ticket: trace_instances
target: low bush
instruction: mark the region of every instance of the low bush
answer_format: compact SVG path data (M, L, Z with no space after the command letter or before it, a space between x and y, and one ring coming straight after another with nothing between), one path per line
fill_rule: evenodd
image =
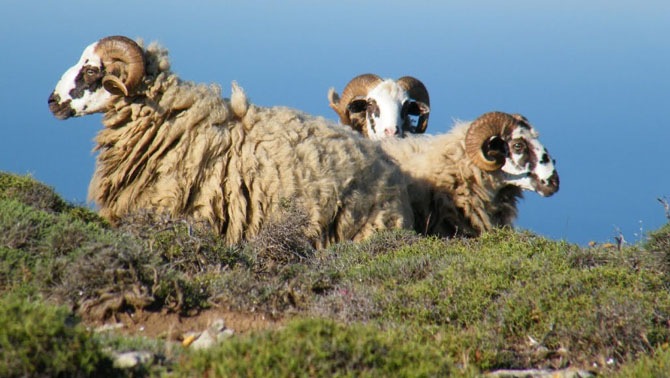
M456 368L453 361L438 347L403 330L381 331L375 327L356 324L344 326L328 320L316 319L305 319L292 322L282 329L257 333L227 342L211 350L192 354L177 365L175 375L187 377L196 376L255 376L259 377L286 376L402 376L408 377L447 376ZM474 370L458 371L459 375L474 375Z
M291 323L285 330L272 330L242 337L209 354L175 357L195 372L256 372L285 375L287 365L318 375L406 374L399 361L429 375L442 373L465 374L502 368L560 368L577 365L610 375L620 366L631 367L639 357L643 368L664 364L665 347L670 341L670 224L650 233L647 242L635 245L583 247L505 228L472 239L423 237L408 231L385 231L361 243L343 242L321 250L312 249L301 231L306 217L286 200L283 216L269 223L257 237L241 245L227 246L218 235L205 227L157 214L133 214L114 229L86 209L64 203L53 191L29 178L4 174L0 176L0 296L13 291L15 299L41 296L53 302L69 304L74 312L93 320L105 320L121 312L148 311L176 312L185 316L213 305L240 313L256 312ZM242 359L223 369L215 360L227 352ZM305 357L281 354L283 348L305 350ZM389 351L391 357L380 357L381 351Z
M48 377L91 377L120 375L112 367L112 360L103 353L99 344L83 327L77 324L72 313L61 307L46 305L39 301L12 295L1 295L0 300L0 376L5 377L43 376Z

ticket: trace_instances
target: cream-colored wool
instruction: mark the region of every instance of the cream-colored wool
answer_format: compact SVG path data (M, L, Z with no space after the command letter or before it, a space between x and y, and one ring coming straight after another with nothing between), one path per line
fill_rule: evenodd
M408 185L415 220L414 229L418 232L443 236L475 236L499 226L510 225L517 216L516 201L522 197L521 189L515 186L507 185L502 182L500 171L485 172L471 163L465 152L465 135L470 124L461 122L455 125L449 133L435 136L413 136L403 139L390 138L382 141L383 150L393 158L406 174L411 178Z
M151 209L206 222L222 233L227 243L236 243L254 236L264 224L279 213L282 201L290 200L307 213L309 221L305 232L318 248L343 240L360 240L381 229L410 228L414 222L404 175L381 150L380 146L320 117L313 117L292 109L281 107L267 108L249 105L244 93L234 82L231 100L221 98L220 87L182 81L170 72L166 50L152 43L145 51L146 75L133 97L115 97L103 120L104 129L95 137L99 154L94 175L89 188L89 198L99 206L101 215L113 221L140 209Z

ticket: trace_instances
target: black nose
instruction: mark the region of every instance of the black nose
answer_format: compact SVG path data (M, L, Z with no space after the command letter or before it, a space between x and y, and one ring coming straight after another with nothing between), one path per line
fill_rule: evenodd
M555 170L548 180L549 184L549 186L554 187L556 188L556 192L558 190L560 182L559 179L559 177L556 171Z
M552 195L558 191L560 185L559 176L555 170L552 175L546 180L542 180L541 184L538 189L538 192L543 196L547 197Z
M55 102L56 104L59 102L60 96L58 95L54 92L52 92L49 97L48 99L48 103L51 108Z
M60 96L54 92L52 92L48 99L48 106L53 115L59 119L66 119L74 115L74 110L70 106L71 100L68 100L61 104L60 101Z

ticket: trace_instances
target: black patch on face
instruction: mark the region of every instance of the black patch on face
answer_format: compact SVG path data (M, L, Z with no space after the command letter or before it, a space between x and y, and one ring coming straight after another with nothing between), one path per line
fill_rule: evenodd
M348 116L350 120L350 124L353 129L367 136L367 131L365 125L365 113L367 102L365 99L355 99L350 102L347 106Z
M379 117L380 115L380 111L379 107L374 99L370 99L369 101L368 99L366 110L369 116Z
M548 153L545 151L542 156L540 162L540 164L547 164L551 161L550 160Z
M531 129L531 127L527 119L527 118L522 115L518 114L513 114L512 117L516 119L518 121L516 125L524 129L529 130Z
M69 93L72 99L81 98L84 94L85 91L95 92L97 90L102 86L102 81L100 80L103 76L103 74L98 67L86 65L85 64L79 72L75 79L75 87Z
M365 110L367 105L367 101L363 99L358 99L350 102L347 106L347 110L351 113L357 113L362 112Z
M528 124L524 122L520 122L516 124L520 127L523 129L531 131L531 126Z
M370 124L372 130L376 133L374 117L379 117L380 113L380 111L379 107L374 99L371 99L367 101L366 111L368 120Z
M68 118L74 115L74 110L70 106L71 101L70 99L60 104L60 96L54 92L52 92L48 99L49 108L53 115L59 119L63 120Z
M366 122L365 117L365 113L352 113L349 115L350 119L351 127L355 130L363 134L368 131L364 131L362 130L366 130L365 123Z
M374 118L368 118L368 121L373 132L374 133L376 133L375 121ZM365 132L367 133L367 128Z
M538 159L535 153L532 149L528 148L527 147L525 155L523 156L527 157L527 160L530 164L530 170L534 170L538 162Z

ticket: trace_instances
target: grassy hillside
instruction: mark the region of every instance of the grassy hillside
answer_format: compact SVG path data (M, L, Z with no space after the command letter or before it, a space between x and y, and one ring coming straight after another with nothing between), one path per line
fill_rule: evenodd
M290 376L294 375L445 376L474 376L497 369L580 367L599 374L629 376L662 375L670 361L670 274L670 224L650 234L644 245L581 247L506 228L475 239L437 239L399 231L382 233L363 243L342 243L325 250L313 251L299 233L302 215L286 203L286 219L268 226L256 239L234 247L225 246L217 236L181 220L139 213L115 229L88 209L67 204L49 188L28 177L0 173L0 376L46 375L51 376L136 376L170 374L177 376L226 375ZM94 325L141 319L179 317L181 328L196 327L197 315L211 312L252 326L239 327L235 335L214 348L200 352L184 348L172 328L150 334L132 331L107 333L91 332ZM129 350L149 350L155 358L136 369L124 370L113 367L113 354Z

